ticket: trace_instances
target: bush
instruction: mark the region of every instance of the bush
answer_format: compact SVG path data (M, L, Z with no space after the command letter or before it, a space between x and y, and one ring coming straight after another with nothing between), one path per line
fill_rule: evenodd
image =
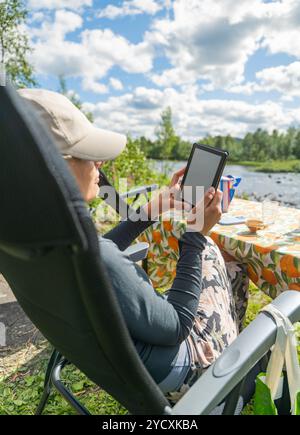
M132 140L129 136L126 148L118 158L112 161L107 162L103 167L105 173L116 188L118 188L120 178L126 178L128 182L128 187L131 188L143 185L158 183L160 186L168 183L168 179L163 175L159 174L152 169L151 170L150 164L144 153L140 148L138 140Z

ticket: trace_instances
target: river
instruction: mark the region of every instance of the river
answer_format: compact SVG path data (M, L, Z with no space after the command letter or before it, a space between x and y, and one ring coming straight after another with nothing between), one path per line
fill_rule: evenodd
M265 198L278 201L283 205L299 208L300 210L300 173L266 173L254 172L251 167L248 167L236 165L227 165L224 171L224 175L242 176L242 180L236 192L240 196L247 194L250 199L261 201ZM153 167L160 172L164 172L170 174L184 166L187 162L178 162L152 161Z

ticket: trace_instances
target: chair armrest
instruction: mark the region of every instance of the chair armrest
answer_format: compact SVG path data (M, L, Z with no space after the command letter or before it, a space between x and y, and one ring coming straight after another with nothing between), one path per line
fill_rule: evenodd
M121 198L128 198L136 196L142 194L147 194L150 192L157 190L159 186L157 184L154 184L146 186L141 186L133 189L120 195Z
M240 383L255 365L270 349L275 342L277 332L277 328L273 319L266 313L261 313L257 317L237 338L223 353L219 359L199 378L191 388L183 397L172 409L172 414L179 415L195 415L208 414L233 390L236 385ZM283 293L272 302L273 305L289 318L292 324L300 320L300 293L295 291L288 291Z
M130 213L134 211L134 207L131 207L137 200L141 194L144 194L148 201L148 193L155 190L159 187L156 183L148 186L141 186L123 194L119 194L109 181L103 171L99 169L99 186L100 190L98 196L102 199L118 213L123 219L127 219ZM129 204L128 206L126 199L131 197L135 197L130 207Z
M130 257L130 258L133 262L137 262L142 260L146 258L148 252L149 246L149 244L145 242L141 242L133 245L128 248L124 251L123 252Z

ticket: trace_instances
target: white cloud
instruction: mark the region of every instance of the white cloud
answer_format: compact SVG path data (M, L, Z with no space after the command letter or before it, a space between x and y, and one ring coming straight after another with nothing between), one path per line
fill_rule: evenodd
M285 53L300 59L300 0L282 0L266 3L261 0L254 0L250 2L246 0L204 0L200 1L196 0L173 0L173 19L161 19L154 21L152 27L146 34L145 39L150 43L159 48L169 62L171 66L159 74L152 73L151 78L155 84L162 87L172 85L180 86L190 83L195 83L200 79L208 80L214 89L231 88L233 92L241 92L249 95L256 90L255 84L245 84L245 68L248 61L259 48L266 48L270 54Z
M277 66L279 67L266 68L256 73L257 82L248 82L242 85L230 87L226 90L230 92L248 95L251 95L255 92L267 92L276 91L283 95L281 98L285 101L292 101L294 97L300 97L300 62L298 61L287 65Z
M57 75L62 74L66 76L81 77L83 88L98 93L106 93L109 89L99 81L104 78L113 66L117 66L129 73L145 73L151 70L154 52L149 43L143 42L136 44L132 44L125 38L114 33L110 29L100 30L86 30L79 34L79 43L67 40L66 35L70 32L81 29L83 21L81 16L71 11L61 10L55 12L54 21L44 21L40 28L28 29L33 41L33 51L31 59L38 73Z
M267 91L271 91L275 90L287 97L300 97L300 62L294 62L289 65L270 68L265 69L257 73L256 76L260 83L261 89Z
M65 35L78 29L82 27L83 21L82 17L78 14L71 11L59 10L55 12L54 22L49 21L45 18L40 27L37 27L29 29L30 36L34 37L40 41L49 42L56 40L60 41L64 39Z
M161 90L138 87L132 92L116 97L110 97L104 102L87 106L94 114L96 125L103 128L114 129L121 132L128 132L135 136L143 135L154 138L154 131L160 120L160 115L163 109L168 106L172 107L175 129L182 137L194 141L208 134L215 135L223 135L230 134L236 137L241 137L249 131L255 131L258 127L270 131L274 129L283 130L292 124L300 124L300 110L284 108L282 104L269 101L259 105L233 100L206 100L199 96L196 86L191 86L180 92L171 87Z
M162 5L158 2L154 0L125 0L121 6L109 5L102 10L97 14L98 18L105 18L114 19L120 17L124 17L129 15L133 15L146 14L154 15L162 9Z
M28 0L28 9L62 9L66 8L68 9L77 10L82 7L87 6L92 6L93 0Z
M85 47L87 47L94 60L98 59L99 64L103 63L110 67L114 65L118 65L125 71L131 73L145 73L152 69L152 65L153 51L151 46L146 41L138 44L132 44L125 38L119 35L114 34L111 30L106 29L104 30L87 30L82 33L82 42Z
M286 53L300 58L300 47L299 43L300 35L300 4L299 0L282 0L275 3L270 3L268 6L269 14L265 26L265 32L263 44L271 53Z
M29 19L28 22L28 23L32 25L34 23L42 22L44 19L44 13L42 12L35 12L31 14Z
M123 90L123 85L121 81L115 78L111 77L110 80L110 84L113 89L118 90Z
M195 82L199 79L210 80L216 88L231 84L240 84L244 79L244 73L245 65L250 56L257 50L263 29L263 22L266 12L261 0L255 0L251 2L244 0L238 2L231 0L205 0L201 1L195 0L174 0L173 5L174 19L161 19L154 22L151 30L146 35L145 39L155 45L162 46L165 55L172 66L170 69L164 71L160 76L153 74L153 82L161 86L173 84L178 85Z
M161 88L152 89L141 86L116 97L108 96L106 101L93 105L86 104L94 112L97 125L137 135L153 136L154 129L159 123L161 110L169 105L173 108L175 126L179 134L192 141L207 134L230 134L240 136L259 127L270 130L274 128L281 129L300 122L300 110L285 107L285 101L300 95L300 14L300 2L295 0L284 0L265 3L261 0L198 0L150 1L125 0L121 5L103 9L100 14L113 17L144 13L154 15L159 9L168 5L173 11L163 19L154 19L142 42L135 44L110 29L83 29L83 17L74 11L57 10L53 19L46 15L39 26L30 28L34 51L32 57L36 71L45 74L72 76L80 78L82 88L100 94L109 93L109 88L122 91L123 85L119 78L108 77L112 68L117 67L129 74L143 74ZM256 73L255 82L246 82L245 69L248 61L259 48L265 48L270 54L283 52L296 57L289 65L266 68ZM205 93L217 89L233 92L243 95L251 95L259 91L278 91L282 95L278 102L267 101L259 105L247 102L234 100L204 99ZM170 65L159 73L152 68L155 57L165 57ZM58 4L55 0L38 2L50 8ZM88 2L74 0L73 6L88 6ZM76 40L68 40L68 33L77 31ZM69 9L71 3L63 0L59 3ZM205 80L205 84L197 85L198 79ZM108 87L101 81L108 79ZM43 19L37 15L36 21Z

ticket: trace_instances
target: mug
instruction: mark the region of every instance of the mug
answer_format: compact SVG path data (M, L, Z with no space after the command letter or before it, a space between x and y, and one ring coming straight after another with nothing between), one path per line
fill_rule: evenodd
M228 176L222 176L220 182L220 189L223 193L222 204L222 212L224 213L228 212L229 205L232 200L234 196L235 190L240 183L241 181L241 177L237 177L230 175L226 175Z

